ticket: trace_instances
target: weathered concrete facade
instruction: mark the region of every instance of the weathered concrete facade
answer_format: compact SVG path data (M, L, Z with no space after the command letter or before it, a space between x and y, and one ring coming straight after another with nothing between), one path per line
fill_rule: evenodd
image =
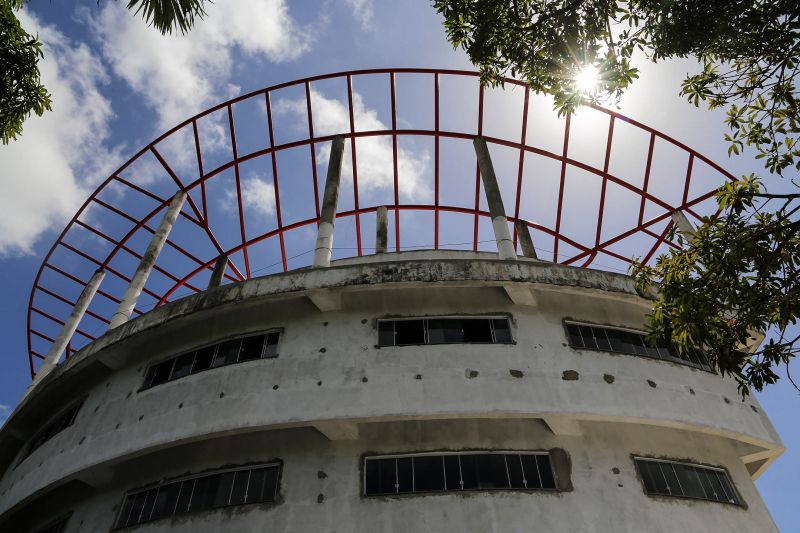
M34 531L52 518L71 513L65 531L110 531L125 493L179 477L225 467L280 461L282 465L277 501L193 513L134 526L143 531L522 531L535 527L544 531L768 531L776 529L752 481L783 451L781 441L755 398L740 399L734 382L709 372L662 360L569 347L565 319L641 330L650 304L625 276L525 259L502 261L494 254L428 251L380 254L214 288L159 308L113 329L47 375L17 409L0 433L0 531ZM568 491L490 491L369 497L363 495L364 455L467 450L545 450L562 449L569 459ZM464 316L509 316L514 343L378 346L378 319L390 317ZM277 357L230 364L140 391L148 365L212 342L273 329L281 330ZM725 469L744 505L646 495L633 462L633 456L666 458ZM74 423L26 456L31 438L58 411L85 397Z

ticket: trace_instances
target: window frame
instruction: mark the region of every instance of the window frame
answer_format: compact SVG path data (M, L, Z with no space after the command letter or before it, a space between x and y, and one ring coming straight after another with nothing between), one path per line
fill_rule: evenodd
M551 452L547 450L472 450L455 451L440 451L418 452L372 455L363 455L361 463L361 498L412 497L421 495L444 494L456 494L480 492L539 492L556 493L563 492ZM511 487L511 476L506 463L506 472L509 482L509 488L476 488L448 490L446 483L446 473L445 480L444 490L413 490L414 476L413 465L412 469L412 492L403 492L367 494L367 462L372 461L377 461L389 459L412 459L416 457L428 457L467 456L472 455L492 455L543 456L547 457L554 487L533 487L517 488ZM541 475L537 460L537 474L542 484ZM460 472L461 480L463 486L463 473Z
M258 463L208 470L203 472L166 479L160 482L151 483L137 488L126 491L123 495L112 526L112 531L123 530L171 518L231 507L261 504L273 505L278 504L284 464L279 458L262 463ZM134 524L130 524L123 526L118 525L121 514L129 497L147 493L152 490L161 488L170 485L224 474L264 469L277 466L277 476L275 484L275 490L271 501L246 502L231 504L230 500L233 492L233 483L228 499L228 504L220 506L214 506L181 513L174 513L160 518L150 519ZM192 486L192 494L189 499L190 503L194 496L194 492L197 486L196 481ZM181 495L180 488L176 500L176 509ZM157 490L155 498L159 495Z
M637 335L646 338L647 332L633 328L603 324L565 318L562 322L565 338L569 347L575 350L586 350L598 352L638 357L650 360L665 362L706 372L717 375L717 373L711 366L705 354L702 354L705 360L705 364L694 363L691 359L685 360L677 356L671 354L667 357L659 356L657 357L645 354L625 352L612 349L606 349L598 347L580 346L574 346L570 340L571 336L568 327L571 325L581 327L590 327L604 330L607 341L611 347L611 343L605 330L614 330ZM650 347L652 349L660 350L666 348Z
M25 461L29 457L48 442L74 425L88 397L89 396L85 396L80 399L68 405L69 406L58 411L57 414L49 418L46 423L41 425L39 429L32 434L26 441L25 453L14 468ZM53 434L48 436L34 447L35 442L44 434L48 432L50 428L54 423L72 410L74 410L69 422L64 426Z
M632 455L632 457L637 475L642 486L643 492L646 496L656 498L664 497L681 499L695 501L703 501L730 505L742 508L747 508L746 504L734 482L727 468L721 466L711 465L696 462L637 455ZM717 472L722 474L726 480L727 484L733 492L734 501L726 500L722 500L706 497L698 497L686 495L675 470L674 465L678 465L696 468L704 470ZM683 494L666 494L655 492L648 492L643 473L639 462L646 462L658 464L667 464L672 465L672 469L682 493ZM698 480L704 493L706 493L706 489L698 475ZM724 485L720 485L727 497L727 491Z
M276 327L247 333L224 337L211 343L203 343L187 350L182 351L176 355L161 358L148 364L144 371L141 384L137 392L143 392L162 385L211 370L237 364L268 359L274 359L280 357L278 348L284 335L284 327ZM245 338L263 336L264 340L260 357L255 359L239 360ZM236 361L229 362L214 366L214 363L217 359L220 345L233 340L239 340L239 346ZM151 379L148 383L148 375L151 369L166 362L171 362L170 370L165 381L153 385ZM187 374L173 378L172 376L178 359L189 354L194 354L190 369ZM196 356L197 351L213 347L214 352L208 367L195 370ZM274 355L265 356L268 336L278 333L278 339L275 345L275 351Z
M515 345L516 341L512 329L513 316L510 314L501 314L457 315L437 315L415 316L387 316L376 319L376 329L378 336L377 348L385 348L415 346L432 346L455 345ZM430 334L429 321L434 320L447 320L449 319L461 320L478 319L488 320L491 333L493 340L488 342L471 342L467 341L455 342L446 342L430 343ZM394 344L381 344L380 339L380 329L381 323L392 322L393 324L397 322L409 322L411 321L422 321L424 342L418 343L397 344L396 339L396 328L393 326L393 338ZM506 320L508 325L508 329L510 340L506 342L496 340L494 320Z

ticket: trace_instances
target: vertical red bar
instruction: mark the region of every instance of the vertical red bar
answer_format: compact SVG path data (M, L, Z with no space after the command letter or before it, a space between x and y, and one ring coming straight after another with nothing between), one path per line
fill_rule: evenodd
M440 177L439 173L440 143L440 135L439 137L440 123L439 96L439 73L434 73L435 121L435 177L435 204L434 215L435 219L434 226L434 247L437 251L439 247L439 183Z
M200 183L203 215L203 222L207 228L208 226L208 215L205 185L202 157L196 120L192 121L193 128L196 151L199 176L201 179Z
M395 73L391 71L390 76L391 106L392 134L393 156L393 166L395 225L395 244L396 252L400 252L400 221L399 198L398 175L398 152L397 135L396 102Z
M478 216L480 195L480 169L476 158L476 169L475 192L474 217L473 250L477 252L478 244L479 214ZM482 135L483 114L484 94L484 88L482 82L479 86L479 99L478 122L478 136Z
M642 192L638 219L638 223L640 226L643 222L644 211L646 198L645 195L647 194L651 170L652 159L653 155L655 138L655 133L651 133L648 151L647 161Z
M279 232L278 234L281 252L282 267L284 272L288 270L282 221L278 172L275 151L272 114L271 113L271 104L269 92L265 92L266 107L267 111L269 138L271 151L271 159L274 189L276 204L276 215Z
M599 245L601 236L605 200L607 185L607 177L609 169L610 158L615 121L615 116L611 115L609 122L609 127L607 139L607 143L603 171L600 199L597 224L595 244L595 252Z
M360 224L359 204L356 147L353 98L352 81L352 76L348 74L347 79L348 102L349 114L349 120L351 139L351 155L352 165L353 187L355 216L356 228L357 252L359 257L362 256L362 250Z
M234 162L234 167L237 197L238 212L243 255L244 259L247 278L250 279L251 275L247 247L245 246L246 240L246 236L242 197L241 190L241 184L238 160L238 153L236 141L234 121L232 110L232 106L228 103L227 108L231 139L232 151Z
M313 120L311 100L310 82L306 81L305 84L305 88L308 122L310 145L309 143L312 166L313 183L314 191L315 209L317 220L320 216L319 194L318 187L318 179L316 165L316 161L314 137Z
M562 161L560 177L559 194L557 207L557 211L553 257L553 262L558 264L558 253L560 237L560 229L563 204L563 199L569 142L571 114L567 112L565 122L564 139L562 157Z
M517 186L515 202L515 208L514 215L515 221L519 218L523 172L527 130L527 122L529 103L529 89L525 85L525 92L523 108L523 113L521 133L519 161L518 167ZM513 239L514 246L516 250L518 236L517 233L516 224L514 224Z

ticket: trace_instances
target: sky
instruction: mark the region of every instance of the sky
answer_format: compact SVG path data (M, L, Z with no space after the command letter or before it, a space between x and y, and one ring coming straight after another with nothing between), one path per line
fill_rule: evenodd
M236 2L217 1L189 35L163 37L124 9L124 2L29 2L21 16L27 30L38 33L46 48L41 77L53 96L54 112L27 120L21 140L0 148L0 274L3 278L0 334L7 340L0 361L0 423L9 415L29 382L25 312L36 271L59 232L88 196L110 173L162 132L211 105L264 87L322 73L371 68L400 67L471 69L467 56L447 43L441 19L427 1L331 0ZM641 77L617 105L620 112L682 141L736 175L762 170L750 153L729 160L722 114L695 108L678 97L680 79L697 66L688 60L656 65L640 60ZM800 430L794 423L798 394L785 379L758 396L789 449L757 483L778 526L791 531L796 494L793 483L800 472ZM399 143L401 202L430 203L432 150L429 140L408 138ZM242 171L243 207L250 223L268 227L276 222L271 168L258 158ZM360 142L358 164L362 203L380 203L393 176L388 164L392 148L386 139ZM354 80L354 107L357 129L383 129L391 122L384 79ZM315 134L334 133L347 124L346 95L341 85L321 83L312 85ZM304 94L289 88L272 96L276 144L300 137L306 120ZM518 139L521 92L487 90L487 133ZM442 80L442 128L456 129L473 119L476 89L457 80ZM411 128L431 116L431 100L413 77L398 79L398 124ZM607 129L607 117L588 111L577 112L571 155L590 164L602 154L592 136ZM579 237L587 229L580 215L598 191L597 184L569 175L563 232ZM527 143L558 151L560 125L545 99L532 99L533 117ZM611 172L638 180L646 144L622 127ZM230 143L230 131L213 115L199 125L210 169ZM443 146L443 173L475 172L471 147L452 143ZM307 189L281 189L285 220L300 220L312 216ZM239 106L235 109L240 150L258 150L258 123L248 124L246 118L264 112ZM230 191L221 186L211 206L223 236L236 235ZM666 148L656 147L652 185L664 198L675 192L667 177L671 157ZM142 184L157 191L166 178L142 157L130 170ZM306 230L295 233L290 268L305 265L314 234ZM403 219L404 245L428 245L431 237L420 229L426 218ZM548 218L552 189L543 188L521 211L522 216ZM177 137L163 152L179 172L189 172L194 162L187 159L184 141ZM252 256L254 276L277 272L275 250L266 247ZM288 151L280 162L282 173L309 174L307 149L300 154ZM344 243L354 241L355 226L350 222L337 225L338 256L353 254ZM457 204L469 202L458 182L443 182L444 193ZM501 181L515 161L496 150L492 153ZM456 220L441 238L452 244L465 241ZM316 154L319 175L324 175L330 145L321 144ZM109 190L107 196L128 210L137 208L121 191ZM368 243L374 218L363 217L362 235ZM612 211L605 226L617 224L625 215L621 208ZM121 270L136 268L130 256L115 265ZM540 252L549 252L547 244L534 234ZM346 184L352 173L348 155L344 172ZM86 235L74 237L87 245L97 245ZM112 234L111 223L96 216ZM343 209L351 199L343 193ZM187 228L183 240L193 240ZM93 332L101 326L87 323ZM544 167L530 170L546 174Z

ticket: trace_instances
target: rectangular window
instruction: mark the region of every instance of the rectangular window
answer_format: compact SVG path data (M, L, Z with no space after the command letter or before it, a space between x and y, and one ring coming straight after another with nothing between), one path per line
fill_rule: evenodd
M712 370L704 354L697 350L691 350L685 353L680 353L675 346L652 346L647 342L645 333L618 328L566 322L567 339L573 348L584 349L590 349L635 355L670 361L695 367L708 371Z
M741 505L741 501L727 474L723 469L678 462L640 458L635 458L635 463L644 487L645 493L650 495L671 496L714 501Z
M277 357L277 347L281 332L273 332L229 340L180 355L152 365L147 369L140 391L211 368L236 363L265 358L272 358Z
M484 343L489 344L507 344L512 343L509 321L507 317L434 317L430 318L398 319L378 320L378 340L379 346L393 346Z
M465 491L474 490L555 490L556 486L549 453L489 452L462 452L438 454L415 454L399 456L366 457L364 467L364 494L368 496L375 495Z
M79 411L83 404L83 399L81 401L61 413L42 429L35 434L31 440L25 458L26 458L45 443L59 433L73 424Z
M281 465L276 463L257 467L222 471L165 483L154 488L127 494L124 499L115 525L117 529L186 513L249 503L275 502Z

